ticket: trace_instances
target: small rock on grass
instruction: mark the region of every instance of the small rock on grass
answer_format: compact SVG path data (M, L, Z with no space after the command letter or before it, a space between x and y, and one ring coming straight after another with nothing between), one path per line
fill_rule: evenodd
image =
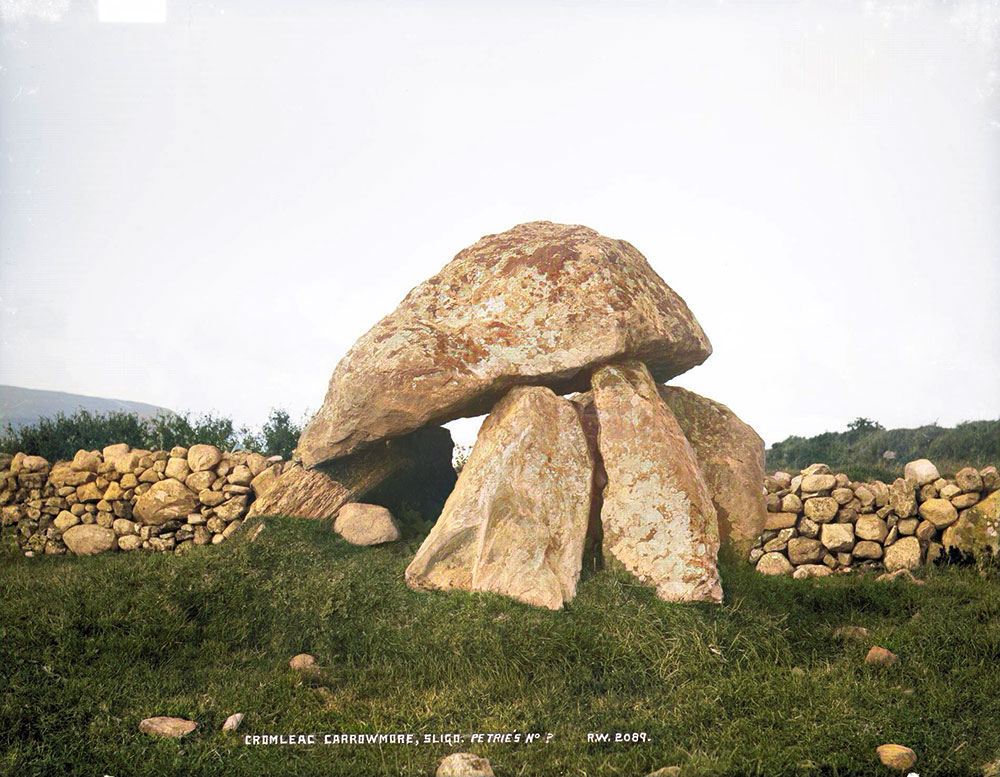
M900 660L898 656L885 648L876 645L871 648L866 656L865 661L866 664L877 666L887 666L899 664Z
M234 713L227 718L222 727L222 731L236 731L240 726L244 717L243 713Z
M158 716L142 720L139 725L140 731L147 734L175 738L182 738L196 729L197 723L185 719L165 716Z
M295 656L290 660L289 665L293 670L300 671L305 671L317 668L316 661L312 655L306 653L302 653Z
M916 756L913 750L907 747L896 744L882 744L877 749L877 753L882 763L887 766L902 771L911 768L916 762Z
M471 753L454 753L443 759L435 773L435 777L494 777L494 773L488 760Z

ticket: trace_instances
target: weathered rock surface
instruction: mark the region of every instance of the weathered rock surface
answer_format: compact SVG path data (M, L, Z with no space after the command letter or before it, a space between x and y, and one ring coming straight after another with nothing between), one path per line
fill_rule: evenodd
M306 671L311 670L317 667L316 659L311 654L301 653L291 658L289 664L290 668L296 671Z
M608 478L601 513L605 556L612 555L641 580L656 586L658 597L673 601L722 601L722 588L716 565L719 537L715 508L695 454L668 405L661 398L653 378L642 363L630 362L602 367L593 376L593 394L600 424L599 447Z
M741 420L726 406L677 386L659 386L658 391L671 410L693 449L716 510L721 545L730 545L740 558L744 558L763 529L767 515L761 485L764 475L764 442L752 428ZM797 496L789 494L789 504L799 500Z
M191 471L196 472L204 471L215 468L219 464L222 459L222 453L218 448L213 445L205 444L195 444L188 449L187 456L187 461Z
M876 645L871 647L865 658L865 663L870 665L879 666L889 666L898 664L900 661L899 656L885 648Z
M291 467L276 479L270 487L253 502L248 513L248 517L260 515L278 515L320 520L330 518L336 515L341 506L350 501L352 495L343 485L333 480L323 472L307 470L301 467Z
M113 530L93 524L80 524L71 527L64 532L63 541L70 551L79 555L92 555L108 551L113 547L115 536Z
M295 465L289 467L254 500L247 515L280 515L314 519L323 519L335 517L342 506L359 499L410 473L422 474L431 468L436 480L440 460L446 460L451 479L444 486L454 484L454 473L450 463L452 444L449 431L437 427L430 427L396 439L381 442L353 455L311 470Z
M435 773L435 777L494 777L494 773L488 760L475 754L462 752L452 754L443 759Z
M244 713L234 713L226 718L222 726L222 731L234 731L238 730L244 718Z
M880 760L885 766L902 771L908 770L914 766L917 760L916 755L912 749L898 744L884 744L877 747L877 753Z
M998 543L998 524L1000 524L1000 491L993 491L988 497L978 504L961 512L956 522L943 531L942 543L946 551L954 550L980 558L995 558L1000 550Z
M496 592L538 606L558 609L574 597L581 566L592 500L593 459L575 406L543 387L517 387L505 397L483 423L477 441L438 520L406 571L407 585L418 590L455 589Z
M779 552L767 552L757 562L756 569L759 573L770 575L785 575L793 573L793 567L791 563L785 555Z
M389 510L382 506L360 503L350 503L341 507L334 524L334 530L348 542L355 545L368 546L397 541L400 537L399 530L393 517Z
M787 548L787 555L792 564L798 565L805 564L814 564L821 561L825 553L825 549L823 545L819 540L803 537L796 537L789 540Z
M197 509L199 503L197 496L182 483L174 479L166 479L155 483L135 502L134 513L141 523L149 525L161 525L171 520L182 519Z
M938 530L943 529L955 522L958 518L958 511L950 501L937 498L933 498L923 502L919 508L919 515L926 520L930 521Z
M919 487L932 483L940 477L939 471L935 465L927 459L919 459L907 463L904 468L904 478L912 482Z
M636 249L624 241L606 238L586 227L534 222L485 238L459 253L443 270L411 291L397 309L356 342L334 370L323 406L303 431L297 453L306 466L341 457L363 445L463 416L486 413L513 385L547 385L558 393L586 390L590 370L612 360L633 358L645 362L657 380L665 381L704 361L712 351L707 338L683 300L668 287Z
M903 569L914 569L920 566L921 560L921 550L919 538L913 536L908 536L900 539L885 549L884 558L884 566L890 573Z
M825 547L834 552L843 551L850 551L854 545L855 541L855 537L854 526L850 524L837 523L835 524L826 524L822 525L820 538L821 542Z
M193 732L197 726L196 722L180 718L164 716L157 716L140 721L139 728L143 733L173 738L181 738Z
M816 577L822 577L831 575L834 571L830 568L821 564L804 564L796 567L793 573L793 579L806 579Z
M837 514L838 506L836 500L831 497L814 497L804 500L804 515L817 523L826 523L832 521Z

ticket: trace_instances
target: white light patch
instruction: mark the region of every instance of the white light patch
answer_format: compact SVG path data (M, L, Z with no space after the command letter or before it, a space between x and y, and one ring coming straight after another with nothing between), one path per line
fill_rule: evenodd
M100 22L115 23L166 23L166 0L99 0L98 7L98 18Z

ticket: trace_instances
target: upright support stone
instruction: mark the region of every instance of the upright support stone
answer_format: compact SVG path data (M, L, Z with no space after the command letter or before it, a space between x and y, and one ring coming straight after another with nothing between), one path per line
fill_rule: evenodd
M518 387L507 394L483 423L479 436L440 517L406 571L406 583L416 590L453 589L496 592L536 606L558 609L574 597L581 567L591 501L593 462L579 418L572 403L541 387Z
M600 425L599 446L608 478L601 513L605 553L617 558L631 573L655 586L659 597L671 601L722 601L722 588L716 565L719 545L717 518L709 490L699 470L697 458L668 405L661 399L655 382L644 365L636 361L603 367L593 374L593 392Z
M711 494L713 504L717 511L720 540L723 546L729 544L740 559L744 558L763 530L767 515L762 487L765 466L764 443L758 434L724 405L677 386L659 386L659 393L670 408L695 452L700 469Z

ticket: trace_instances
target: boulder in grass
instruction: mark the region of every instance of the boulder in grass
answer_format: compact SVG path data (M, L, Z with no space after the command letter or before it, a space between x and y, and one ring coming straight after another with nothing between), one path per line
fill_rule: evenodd
M290 660L289 665L291 669L301 672L306 671L310 671L318 668L315 658L311 654L301 653L295 656Z
M396 522L389 510L382 506L360 503L350 503L341 507L334 524L334 531L340 535L348 542L354 545L369 546L393 542L399 539L400 535Z
M181 718L165 716L158 716L142 720L139 725L139 730L146 734L179 739L193 732L197 727L197 723Z
M240 726L244 718L243 713L235 713L229 716L228 716L222 726L222 731L236 731Z
M872 666L890 666L898 664L900 661L899 656L885 648L876 645L871 647L865 659L865 663Z
M634 247L581 226L533 222L485 238L459 253L441 272L413 289L396 309L357 341L334 369L323 406L307 425L299 441L296 453L307 467L350 454L358 448L432 424L486 413L515 385L543 385L559 394L586 390L594 366L625 358L644 361L657 381L665 381L703 362L711 353L710 343L684 301L666 285Z
M916 755L913 750L908 747L896 744L882 744L876 749L880 761L887 767L901 771L905 771L912 768L915 764L917 760Z
M488 760L484 758L471 753L453 753L442 760L435 773L435 777L494 777L494 773Z

